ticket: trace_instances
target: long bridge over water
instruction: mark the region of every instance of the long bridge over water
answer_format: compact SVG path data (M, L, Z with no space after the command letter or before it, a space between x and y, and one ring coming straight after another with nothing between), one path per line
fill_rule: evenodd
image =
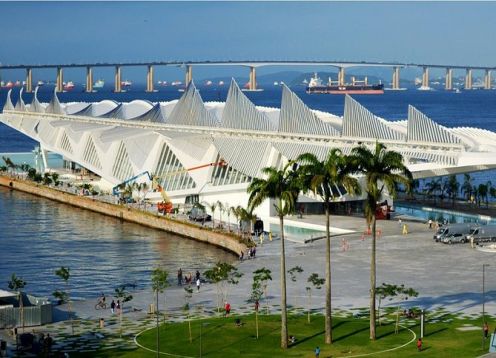
M320 66L338 68L338 85L345 85L345 69L355 67L388 67L392 69L391 89L400 90L400 68L415 67L423 69L422 80L422 87L429 88L429 69L434 68L446 69L445 78L445 90L453 90L452 83L453 70L465 70L465 89L469 90L473 88L472 75L473 71L484 71L484 89L491 89L491 73L496 67L461 65L431 64L386 62L375 62L363 61L359 62L347 61L278 61L248 60L244 61L163 61L116 63L42 64L28 64L0 65L0 70L7 70L26 69L26 92L33 92L33 69L56 69L56 88L58 92L63 92L63 68L86 68L86 92L93 92L93 67L115 67L114 86L114 92L121 92L122 72L123 67L146 67L146 92L154 92L154 67L161 66L181 67L185 69L185 81L186 87L193 79L193 66L239 66L249 68L249 75L248 90L257 91L256 69L260 67L273 66Z

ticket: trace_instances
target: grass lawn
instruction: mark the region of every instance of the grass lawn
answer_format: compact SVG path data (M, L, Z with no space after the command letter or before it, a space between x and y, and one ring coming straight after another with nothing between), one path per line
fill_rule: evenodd
M160 352L193 357L200 357L200 327L202 327L201 345L203 357L234 357L238 355L248 357L314 357L313 351L317 345L321 347L321 357L343 357L382 351L403 345L413 340L413 333L401 326L398 334L394 334L395 326L393 321L377 328L377 341L370 341L368 319L364 318L334 318L333 329L334 344L330 346L324 345L323 318L320 314L313 316L311 324L307 323L305 315L289 316L288 325L290 335L294 335L298 340L285 351L280 349L280 316L259 315L259 339L255 339L255 319L253 314L248 316L239 316L243 325L237 328L234 322L235 317L198 320L191 322L192 334L192 342L189 341L188 323L174 323L162 325L160 329ZM482 331L474 328L480 326L480 319L458 319L450 315L445 315L435 323L427 323L424 341L424 347L421 353L417 352L415 341L402 348L389 352L384 352L376 355L382 357L417 357L421 355L425 357L476 357L483 354L481 345ZM130 351L114 350L92 352L91 357L153 357L157 354L139 348ZM152 329L141 334L137 339L138 343L153 350L156 348L156 330ZM419 329L418 322L413 320L403 323L409 328L418 334ZM464 326L469 328L464 330L456 329ZM71 354L71 357L85 355ZM486 352L490 342L486 342Z

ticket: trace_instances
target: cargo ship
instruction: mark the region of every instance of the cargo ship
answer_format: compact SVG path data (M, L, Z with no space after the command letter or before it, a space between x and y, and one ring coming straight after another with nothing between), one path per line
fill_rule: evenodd
M380 94L384 94L384 86L382 83L371 85L367 83L367 77L363 80L359 81L352 77L352 84L339 84L339 81L333 81L329 77L328 83L324 85L316 72L309 82L306 88L306 92L310 94Z

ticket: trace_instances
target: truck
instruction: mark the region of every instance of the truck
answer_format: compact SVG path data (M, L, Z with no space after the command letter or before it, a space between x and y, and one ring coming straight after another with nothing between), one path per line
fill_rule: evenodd
M454 224L449 224L438 229L438 231L434 234L433 239L437 242L453 243L455 240L463 243L469 241L465 238L470 232L477 224L465 223L456 223ZM451 242L449 241L451 237Z
M496 225L482 225L484 226L479 226L472 229L470 233L467 236L467 240L469 241L473 240L474 243L487 242L496 242Z

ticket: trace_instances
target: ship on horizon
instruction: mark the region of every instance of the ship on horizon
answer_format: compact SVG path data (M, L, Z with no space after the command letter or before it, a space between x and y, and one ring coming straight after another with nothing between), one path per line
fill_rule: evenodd
M96 89L100 89L104 87L105 81L103 79L99 79L93 84L93 88Z
M384 94L384 85L381 83L372 85L367 83L367 77L363 80L356 80L352 77L352 84L344 84L340 85L338 81L333 81L329 77L328 83L324 85L321 80L315 72L314 76L310 80L306 89L307 94L379 94Z

